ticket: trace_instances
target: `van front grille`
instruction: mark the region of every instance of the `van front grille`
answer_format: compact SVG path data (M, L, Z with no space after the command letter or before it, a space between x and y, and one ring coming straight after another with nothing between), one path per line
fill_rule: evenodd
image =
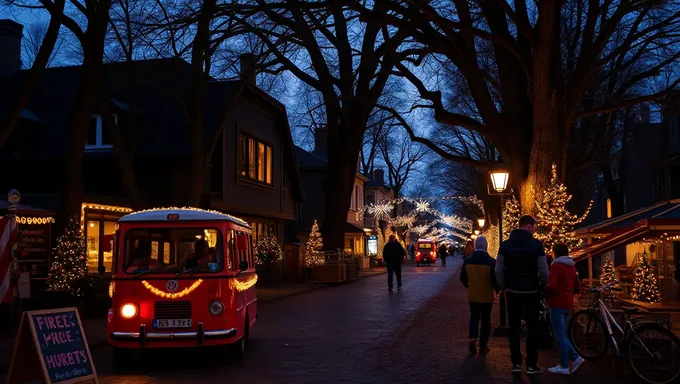
M191 301L159 301L154 303L154 319L187 319L191 318Z

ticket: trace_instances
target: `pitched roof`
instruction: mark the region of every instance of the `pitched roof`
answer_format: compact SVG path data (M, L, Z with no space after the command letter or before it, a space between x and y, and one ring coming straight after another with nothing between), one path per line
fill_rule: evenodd
M298 162L301 168L324 168L329 164L326 160L311 153L298 146L295 146L295 151Z

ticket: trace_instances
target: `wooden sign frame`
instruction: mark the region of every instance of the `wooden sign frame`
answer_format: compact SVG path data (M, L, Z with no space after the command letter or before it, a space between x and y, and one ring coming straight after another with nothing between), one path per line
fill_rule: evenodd
M63 308L24 312L22 315L7 378L7 384L18 384L42 379L47 384L51 384L55 383L51 379L41 350L37 332L32 317L34 315L40 315L56 313L71 312L75 313L77 324L80 330L86 352L92 368L92 374L72 379L56 382L59 384L67 384L87 382L99 384L95 366L91 354L84 329L79 314L78 309L74 307ZM40 363L42 374L36 370L34 364L37 359ZM26 329L28 325L30 332Z

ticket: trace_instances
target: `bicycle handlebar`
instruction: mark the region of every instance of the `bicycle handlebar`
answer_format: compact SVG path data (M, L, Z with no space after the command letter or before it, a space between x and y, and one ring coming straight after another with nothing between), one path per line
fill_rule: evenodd
M594 287L589 289L588 292L600 292L604 290L607 290L619 292L623 291L623 289L619 287L612 287L612 284L610 283L607 284L601 287Z

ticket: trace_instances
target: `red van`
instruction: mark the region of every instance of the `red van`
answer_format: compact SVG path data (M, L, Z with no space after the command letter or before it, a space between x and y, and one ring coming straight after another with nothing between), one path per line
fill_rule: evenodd
M416 244L416 256L415 254L416 265L425 264L427 265L435 263L437 258L436 249L436 245L434 241L429 239L420 239Z

